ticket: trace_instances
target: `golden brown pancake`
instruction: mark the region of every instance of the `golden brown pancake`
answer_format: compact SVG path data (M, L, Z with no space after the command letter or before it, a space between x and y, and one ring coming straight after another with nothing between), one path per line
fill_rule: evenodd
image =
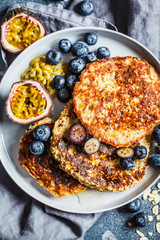
M83 192L86 188L86 187L81 185L78 181L71 176L66 173L59 168L59 164L53 157L50 151L50 138L45 144L45 151L40 155L34 155L30 152L29 147L32 141L34 141L33 134L33 130L34 130L36 126L44 124L50 127L51 131L53 129L54 123L55 121L49 118L45 118L45 119L39 121L30 126L29 128L21 139L19 149L19 161L20 163L30 174L32 176L37 180L37 182L52 194L57 197L62 197L72 195Z
M74 109L79 119L85 126L90 134L97 138L101 141L116 147L129 146L136 143L147 134L152 131L154 124L158 124L160 121L160 76L153 67L143 59L129 56L125 57L118 57L100 60L94 62L87 65L86 69L81 73L79 82L77 82L74 88L73 95Z
M130 170L126 170L121 167L120 163L120 159L117 155L117 149L113 146L101 143L99 151L93 154L87 154L84 150L83 145L77 146L71 143L69 137L69 128L75 123L79 122L79 120L74 112L74 105L71 99L66 105L63 111L58 119L55 123L53 130L53 136L51 140L51 151L56 160L58 160L62 169L66 172L71 175L75 178L80 182L85 185L92 188L96 188L101 191L123 191L139 183L144 177L146 173L148 166L147 157L141 160L135 159L135 166ZM146 136L145 138L140 141L137 145L142 145L146 147L149 153L150 140L150 136Z

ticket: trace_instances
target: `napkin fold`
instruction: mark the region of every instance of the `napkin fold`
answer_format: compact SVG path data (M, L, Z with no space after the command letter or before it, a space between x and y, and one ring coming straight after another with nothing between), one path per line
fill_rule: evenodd
M70 0L69 10L52 7L52 2L47 6L45 5L31 2L14 4L8 10L21 7L36 13L43 21L47 30L47 34L65 28L83 26L91 26L102 27L114 30L118 30L134 38L142 43L147 47L160 59L160 30L159 26L160 20L160 7L159 0L104 0L92 0L95 6L95 11L91 16L85 17L80 16L77 12L76 5L81 0ZM93 224L101 214L73 214L59 211L49 207L33 199L20 189L11 179L5 171L2 165L0 164L1 173L0 176L0 197L1 201L0 222L0 239L5 240L30 240L28 239L37 240L48 240L52 239L59 240L68 240L83 239L84 234ZM5 70L4 68L12 62L15 57L6 51L0 51L4 60L0 59L0 61L5 65L0 64L0 75L2 75Z

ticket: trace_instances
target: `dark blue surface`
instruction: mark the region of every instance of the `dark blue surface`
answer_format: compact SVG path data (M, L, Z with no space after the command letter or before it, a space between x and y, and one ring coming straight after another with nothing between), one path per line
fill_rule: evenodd
M129 228L127 224L128 222L136 213L132 213L126 212L126 211L125 207L121 207L121 208L106 212L104 212L100 218L97 221L88 231L85 235L84 240L91 240L89 239L98 240L136 240L140 239L140 236L135 232L137 229L141 232L150 240L160 240L160 234L158 234L155 228L155 224L158 222L152 212L153 205L150 201L146 200L142 200L142 202L141 211L145 212L147 216L153 216L153 221L147 223L146 227L142 228L138 227ZM152 188L157 190L156 183ZM149 236L148 232L152 232L152 236L153 237Z
M141 231L148 239L153 240L159 240L160 238L160 234L156 233L155 225L158 221L156 219L154 214L153 219L153 221L148 223L146 227L142 228L130 228L126 225L129 220L134 214L135 213L126 213L124 207L123 207L121 208L106 212L104 212L94 225L86 232L85 236L80 239L83 240L117 240L137 240L141 238L139 237L135 231L137 229ZM29 1L25 0L21 0L23 1L15 0L1 0L0 7L0 18L1 20L6 11L8 6L9 6L14 3L27 2ZM49 5L54 6L61 4L66 8L69 1L68 0L64 1L44 0L36 0L32 1L35 2ZM145 212L148 215L153 215L152 213L152 209L153 205L150 201L146 200L142 201L142 205L141 210ZM153 233L152 237L148 235L148 231ZM1 64L0 71L4 70L2 65ZM156 184L152 187L156 189Z

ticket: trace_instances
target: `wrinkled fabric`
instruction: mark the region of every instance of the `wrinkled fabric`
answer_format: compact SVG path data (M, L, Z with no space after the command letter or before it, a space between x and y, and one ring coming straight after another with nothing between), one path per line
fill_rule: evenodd
M159 59L160 59L160 1L158 0L136 0L137 4L136 5L134 0L130 1L130 9L129 13L130 16L128 24L128 29L127 34L137 40L144 45Z
M160 19L160 0L108 0L102 1L104 0L99 0L97 1L93 1L95 6L94 12L92 16L106 20L111 22L117 27L118 31L128 35L128 36L132 37L137 40L144 45L159 59L160 59ZM76 9L77 3L79 3L79 0L75 0L70 3L69 9L74 10Z
M69 6L69 11L52 7L50 3L49 6L29 2L20 4L15 4L8 9L9 10L19 7L24 8L36 13L43 21L47 30L47 34L59 30L71 27L84 26L93 26L106 28L119 31L128 35L136 39L147 47L160 59L160 8L160 1L158 0L92 0L95 6L95 11L91 16L85 17L80 16L77 11L77 4L80 0L72 0ZM74 214L63 212L47 206L33 199L18 187L8 175L0 163L0 168L1 172L0 177L0 197L1 201L0 222L0 239L3 240L51 240L71 240L80 239L99 217L102 213L92 214ZM2 75L6 69L16 56L3 50L1 54L0 74Z
M91 17L84 17L78 14L74 11L67 10L49 6L46 6L41 4L37 4L32 2L28 2L28 3L19 4L15 4L8 9L8 11L21 7L21 8L26 9L35 13L36 13L43 22L46 29L46 34L47 34L63 29L74 27L85 27L90 26L101 27L113 30L117 30L117 28L110 22L106 20L103 20L99 18ZM8 52L9 51L3 51L5 52L7 64L10 65L17 55L15 53L14 55Z

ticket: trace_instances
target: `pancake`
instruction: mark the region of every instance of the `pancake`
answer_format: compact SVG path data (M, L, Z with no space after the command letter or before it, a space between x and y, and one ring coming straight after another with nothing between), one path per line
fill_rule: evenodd
M29 147L32 141L34 140L33 135L33 130L34 130L36 126L44 124L48 126L49 126L52 131L52 129L54 125L54 120L53 120L49 118L45 118L45 119L39 121L30 126L29 128L21 139L19 149L19 161L22 166L28 171L30 175L34 177L41 186L47 190L52 194L57 197L62 197L72 195L83 192L86 188L86 187L81 185L78 181L71 176L66 173L59 168L59 164L53 157L50 151L50 138L45 144L45 151L40 155L34 155L30 153Z
M82 146L76 146L71 143L69 139L69 128L75 123L79 122L79 120L74 112L74 105L71 99L65 106L63 111L58 119L55 123L53 130L53 136L51 140L51 151L56 160L60 161L60 167L66 172L71 175L75 178L80 182L85 185L92 188L96 188L101 191L107 191L107 190L115 192L118 191L123 191L139 183L144 177L146 173L148 166L147 157L141 160L135 159L135 166L130 170L126 170L121 167L120 162L120 158L116 155L117 150L115 147L101 142L99 151L93 154L86 154ZM149 151L150 141L150 136L147 136L135 145L144 145Z
M143 59L129 56L125 57L120 57L98 60L87 65L86 69L80 74L80 81L76 83L73 92L73 100L75 108L74 109L79 119L85 126L90 134L107 144L110 144L116 147L130 146L134 144L144 137L144 136L152 131L154 125L160 123L160 76L153 67Z

